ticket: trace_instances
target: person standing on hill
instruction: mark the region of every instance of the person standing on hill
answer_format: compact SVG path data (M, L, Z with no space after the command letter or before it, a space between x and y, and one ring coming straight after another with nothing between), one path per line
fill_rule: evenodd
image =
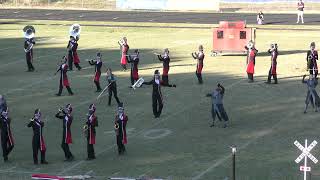
M301 23L304 24L304 17L303 19L304 11L304 2L301 0L299 0L297 4L297 11L298 9L297 17L297 22L296 23L298 24L301 18Z

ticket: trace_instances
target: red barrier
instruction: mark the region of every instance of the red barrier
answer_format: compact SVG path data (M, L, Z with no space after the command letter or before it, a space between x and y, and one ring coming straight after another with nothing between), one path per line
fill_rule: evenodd
M239 53L245 53L246 51L244 48L245 46L250 40L255 41L255 28L247 28L245 22L243 21L232 22L224 21L220 21L219 23L219 27L213 29L213 52L216 53L234 52Z

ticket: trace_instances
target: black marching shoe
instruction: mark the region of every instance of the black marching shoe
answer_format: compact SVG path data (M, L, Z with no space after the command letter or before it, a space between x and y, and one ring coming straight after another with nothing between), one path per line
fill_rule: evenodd
M57 93L58 94L54 94L57 96L61 96L61 94Z
M210 127L214 127L215 126L213 122L211 126L210 124Z
M41 164L48 164L48 162L44 160L45 161L41 161Z
M8 162L8 157L4 157L4 162Z

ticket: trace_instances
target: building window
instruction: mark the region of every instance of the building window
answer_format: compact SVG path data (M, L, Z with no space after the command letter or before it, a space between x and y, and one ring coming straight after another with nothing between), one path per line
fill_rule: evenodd
M217 38L219 39L223 39L223 31L218 31L217 34Z
M246 31L240 31L240 39L246 39Z

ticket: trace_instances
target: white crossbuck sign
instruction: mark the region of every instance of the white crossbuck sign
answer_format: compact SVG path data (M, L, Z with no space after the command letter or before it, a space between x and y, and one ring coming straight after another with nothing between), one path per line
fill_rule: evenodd
M304 180L306 180L306 173L307 171L311 171L311 167L307 167L307 158L308 158L314 162L315 164L319 161L309 152L317 145L317 141L313 141L308 147L307 144L307 140L305 140L305 146L303 146L297 141L294 142L294 146L295 144L302 152L299 157L295 160L296 163L300 163L303 158L304 160L304 166L300 166L300 171L304 171Z

